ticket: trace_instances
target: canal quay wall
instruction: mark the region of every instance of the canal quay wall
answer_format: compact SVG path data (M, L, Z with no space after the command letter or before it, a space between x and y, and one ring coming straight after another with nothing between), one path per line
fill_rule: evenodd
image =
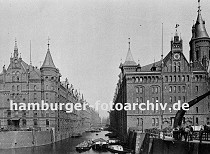
M53 143L54 142L54 138L53 133L52 131L3 131L5 132L0 132L0 149L20 148L24 147L28 147L39 146Z

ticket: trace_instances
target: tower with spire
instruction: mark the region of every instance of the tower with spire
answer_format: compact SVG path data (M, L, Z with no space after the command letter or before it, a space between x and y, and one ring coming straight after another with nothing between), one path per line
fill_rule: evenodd
M206 66L206 62L209 61L210 57L210 53L209 55L210 49L210 39L205 27L205 22L202 17L201 14L201 10L200 1L198 1L198 12L197 19L195 24L193 24L192 29L192 36L191 40L189 44L190 44L190 62L194 63L196 62L201 63L205 68Z
M61 76L58 69L56 67L54 63L51 55L50 50L49 37L48 40L48 47L44 62L43 63L40 69L41 73L41 97L44 101L45 99L46 91L50 89L47 88L54 86L57 86L54 88L57 89L56 87L59 85L55 84L58 82L56 81L60 81L60 78ZM57 90L56 91L57 93Z
M178 35L177 26L175 27L176 29L176 31L174 36L171 41L171 50L173 54L176 53L183 52L183 42L180 36Z

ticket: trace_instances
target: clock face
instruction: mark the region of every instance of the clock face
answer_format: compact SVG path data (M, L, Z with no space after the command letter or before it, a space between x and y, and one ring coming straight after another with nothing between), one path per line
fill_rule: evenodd
M175 61L176 60L180 60L180 54L179 53L175 53L174 56Z

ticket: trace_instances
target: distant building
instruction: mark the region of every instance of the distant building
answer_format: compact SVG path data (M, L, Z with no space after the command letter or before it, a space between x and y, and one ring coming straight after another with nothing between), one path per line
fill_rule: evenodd
M165 111L160 110L152 110L146 111L138 110L124 111L126 110L116 111L112 111L110 114L110 123L113 129L114 129L118 132L120 137L125 140L128 129L132 129L142 131L148 128L161 128L172 127L175 115L177 111L171 109L173 104L179 100L183 103L191 100L207 92L208 90L208 70L210 55L210 39L205 28L205 23L201 16L201 12L199 7L197 19L196 23L192 26L192 37L190 41L190 61L189 63L183 53L183 42L181 38L178 34L177 29L174 37L171 41L171 51L161 60L141 67L140 65L135 62L132 56L130 48L130 41L129 44L129 48L125 62L120 64L121 73L120 73L114 98L114 103L121 103L125 105L125 103L146 103L147 100L154 104L158 101L160 103L167 103L167 107ZM205 98L197 104L190 108L184 116L183 123L194 125L198 125L209 124L209 119L210 103L209 98Z
M64 81L60 81L61 75L59 71L55 66L52 58L48 43L48 49L46 54L45 59L40 69L24 62L22 58L19 55L17 44L17 42L15 42L14 52L10 59L10 63L8 68L3 67L3 71L0 75L0 127L6 129L14 130L15 129L25 129L30 128L42 130L53 130L55 137L55 141L61 140L71 136L72 134L77 133L81 133L91 128L93 122L93 118L96 118L95 112L90 109L79 111L74 110L72 113L66 113L64 106L62 110L49 110L45 111L41 110L27 110L23 111L17 110L10 110L10 100L17 104L22 103L41 103L41 100L43 100L47 103L57 103L61 105L60 103L79 103L83 104L85 101L82 95L70 85L67 79Z

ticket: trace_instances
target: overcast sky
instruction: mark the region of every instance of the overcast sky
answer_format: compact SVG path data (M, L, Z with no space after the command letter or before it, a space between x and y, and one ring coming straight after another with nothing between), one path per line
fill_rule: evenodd
M164 56L169 52L171 36L175 31L175 25L179 23L178 31L181 35L184 43L184 53L187 59L189 59L189 41L191 37L191 29L193 22L197 16L197 0L64 0L0 0L0 65L8 67L10 55L13 51L15 38L17 39L19 52L20 52L24 61L29 63L30 39L32 43L32 65L40 67L40 62L43 62L47 49L47 43L48 35L50 38L50 49L55 65L61 71L63 81L67 77L72 84L83 93L86 100L92 105L99 100L103 103L108 103L113 100L113 96L120 71L119 66L121 58L124 63L128 47L128 38L131 38L131 50L136 63L139 59L141 65L152 63L155 59L160 61L161 49L161 23L164 23ZM206 22L206 28L210 35L210 13L209 8L210 4L210 0L201 0L202 17ZM103 116L108 114L105 112L100 112Z

